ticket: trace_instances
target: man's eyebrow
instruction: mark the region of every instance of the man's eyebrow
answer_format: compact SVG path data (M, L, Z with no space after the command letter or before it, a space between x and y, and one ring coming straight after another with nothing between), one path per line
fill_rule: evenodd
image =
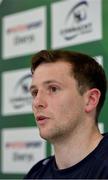
M30 91L37 88L36 87L35 85L31 85L29 89Z
M45 85L47 85L52 83L56 83L62 85L62 83L56 80L52 80L54 79L50 80L47 80L42 83ZM35 85L31 85L30 87L30 91L34 89L37 89L37 86Z

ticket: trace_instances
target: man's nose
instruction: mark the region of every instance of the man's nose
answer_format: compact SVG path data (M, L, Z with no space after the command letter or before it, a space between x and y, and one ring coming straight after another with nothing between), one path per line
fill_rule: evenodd
M33 105L36 109L41 108L46 108L47 106L46 96L44 92L40 92L38 91L37 95L33 100Z

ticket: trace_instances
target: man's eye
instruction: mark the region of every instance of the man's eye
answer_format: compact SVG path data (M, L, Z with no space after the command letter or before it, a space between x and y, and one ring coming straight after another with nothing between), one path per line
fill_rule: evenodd
M36 97L38 92L36 91L32 91L31 93L32 97Z
M59 89L55 86L50 86L49 89L51 92L55 92Z

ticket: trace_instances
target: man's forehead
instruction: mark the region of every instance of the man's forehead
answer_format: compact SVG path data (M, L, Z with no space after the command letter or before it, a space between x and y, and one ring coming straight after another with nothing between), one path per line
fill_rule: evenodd
M36 76L34 75L38 76L40 74L44 75L45 73L46 75L50 73L50 76L52 74L53 75L60 74L64 73L62 74L70 73L72 70L72 64L71 66L68 62L62 61L56 61L58 62L44 63L40 64L34 71L33 76Z
M41 84L39 83L47 84L52 82L57 83L63 82L64 80L66 81L68 77L71 77L72 79L72 72L70 64L66 62L58 62L56 63L47 63L39 65L35 70L32 77L32 83L33 83L37 84L35 83Z

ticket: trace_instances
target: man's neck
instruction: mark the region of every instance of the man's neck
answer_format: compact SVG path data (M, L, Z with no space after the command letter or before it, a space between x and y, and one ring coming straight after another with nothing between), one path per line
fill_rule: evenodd
M68 140L65 141L60 143L61 142L57 143L54 144L55 156L56 162L59 169L64 169L72 166L76 164L82 160L83 159L96 148L103 137L98 130L98 128L95 128L95 129L88 133L83 132L82 134L77 134L76 136L72 136L70 139L68 136Z

